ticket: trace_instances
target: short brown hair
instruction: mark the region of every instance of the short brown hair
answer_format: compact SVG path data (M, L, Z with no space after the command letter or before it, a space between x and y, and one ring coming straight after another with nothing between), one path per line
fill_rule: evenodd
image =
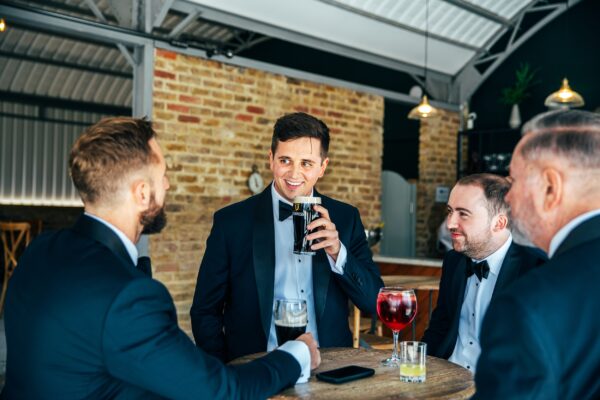
M328 154L330 138L329 129L325 123L319 119L311 115L301 112L286 114L278 119L275 124L272 138L271 149L273 156L276 151L279 141L284 142L304 137L319 139L321 144L320 155L322 159L327 158Z
M505 202L505 197L511 186L509 181L504 177L497 175L486 173L479 173L466 176L458 180L457 185L464 185L462 186L473 185L482 188L487 202L488 214L492 217L501 213L504 213L507 217L507 228L510 228L511 223L510 216L510 206Z
M101 120L89 128L80 136L71 149L69 161L70 175L84 203L95 203L109 200L118 190L123 178L133 172L138 171L152 163L159 161L150 146L149 141L157 136L149 120L127 117L110 117Z

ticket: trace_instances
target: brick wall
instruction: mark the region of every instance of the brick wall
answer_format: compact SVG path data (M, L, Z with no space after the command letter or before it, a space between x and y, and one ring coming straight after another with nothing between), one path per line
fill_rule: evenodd
M437 229L446 216L446 203L435 203L435 192L437 186L446 186L452 188L456 180L456 170L457 136L459 128L459 114L444 110L440 110L441 118L421 121L419 137L419 179L417 183L417 211L416 234L416 256L433 257L441 257L436 249Z
M167 162L171 187L168 197L169 226L160 235L152 238L150 246L155 277L167 285L176 303L180 326L190 333L189 313L199 265L211 226L213 213L224 206L251 196L246 183L253 164L257 165L266 185L272 180L267 159L273 124L283 114L296 111L308 112L324 120L331 132L330 163L325 175L318 183L318 189L323 193L359 207L364 224L371 227L380 221L380 187L384 101L382 97L296 79L247 68L242 68L157 49L154 75L153 118Z

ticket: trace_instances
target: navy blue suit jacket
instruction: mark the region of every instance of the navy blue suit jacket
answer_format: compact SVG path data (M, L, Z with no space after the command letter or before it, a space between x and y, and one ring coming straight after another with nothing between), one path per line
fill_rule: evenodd
M241 366L225 366L217 359L200 351L177 325L176 314L172 299L164 286L136 269L120 239L104 224L83 215L73 228L41 236L32 243L21 258L9 285L5 313L6 335L8 351L6 381L4 396L9 399L137 399L168 398L175 399L264 398L295 382L300 374L300 365L293 357L282 351L273 352L263 359Z
M442 267L442 273L437 304L422 340L428 344L428 354L437 357L447 359L452 355L457 341L460 316L467 281L466 268L467 256L452 250L445 255ZM499 292L511 284L518 278L541 264L546 260L534 249L516 244L512 242L504 259L492 296L492 301Z
M196 344L209 353L226 360L253 353L266 351L273 308L275 263L274 226L271 185L261 193L216 212L199 273L191 313L192 328ZM348 251L343 275L332 273L325 251L320 249L313 258L313 291L320 347L344 347L353 345L348 320L348 298L364 312L376 314L376 300L379 288L383 286L377 265L373 261L358 210L354 207L314 192L322 198L322 204L328 211L339 233L339 238Z
M497 297L489 309L482 327L482 351L475 378L477 390L474 399L600 399L600 297L598 293L600 278L600 215L578 225L561 244L551 259L541 267L529 273Z

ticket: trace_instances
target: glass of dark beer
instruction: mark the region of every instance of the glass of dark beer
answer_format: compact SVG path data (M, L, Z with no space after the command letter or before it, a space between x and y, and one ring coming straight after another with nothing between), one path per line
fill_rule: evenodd
M321 205L321 197L316 197L303 196L294 198L292 218L293 216L294 240L294 244L293 253L303 255L314 255L315 251L311 250L311 245L317 241L314 240L307 240L306 236L312 232L307 229L307 227L311 222L320 217L319 213L313 209L315 204Z
M295 299L277 299L275 302L274 314L275 318L275 324L278 346L290 340L294 340L304 333L305 333L307 324L307 305L305 300Z

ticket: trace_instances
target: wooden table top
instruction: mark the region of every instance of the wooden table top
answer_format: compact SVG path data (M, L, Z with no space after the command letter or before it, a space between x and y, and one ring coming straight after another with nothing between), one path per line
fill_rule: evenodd
M394 286L411 288L417 290L439 290L440 277L430 276L397 275L382 275L381 277L386 287L387 286L394 287Z
M391 350L373 350L346 348L330 348L321 350L322 362L319 368L313 371L308 382L303 384L299 384L280 393L272 398L280 400L289 399L398 399L406 398L415 399L469 399L475 391L473 376L468 370L446 360L427 356L427 378L425 383L405 383L400 381L398 368L381 366L381 361L391 355ZM321 372L349 365L357 365L375 369L374 376L338 385L322 382L316 379L315 374ZM232 363L239 363L247 362L261 355L257 354L240 358Z

